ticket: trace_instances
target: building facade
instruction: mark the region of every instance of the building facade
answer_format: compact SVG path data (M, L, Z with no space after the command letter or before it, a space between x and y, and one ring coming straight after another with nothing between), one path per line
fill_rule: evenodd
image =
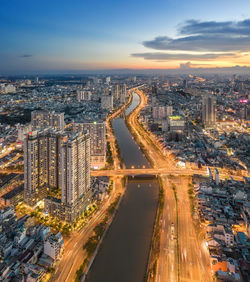
M56 130L64 130L65 123L64 122L64 113L57 113L53 111L52 112L48 111L35 111L31 112L31 124L34 129L40 128L44 128L51 127Z
M73 130L74 132L81 131L88 131L90 135L90 159L91 167L96 169L104 167L106 162L106 129L105 122L94 122L90 123L73 123Z
M82 101L90 101L91 99L92 93L91 91L83 90L77 90L77 99L79 102Z
M125 101L127 96L127 88L126 84L116 84L113 86L112 93L114 98L116 102L118 102L122 104L126 102Z
M104 94L103 96L102 94L101 101L101 108L105 110L112 111L113 109L113 95L107 94L109 95Z
M215 125L216 121L216 98L212 96L208 95L207 95L203 97L202 104L202 120L204 127L211 127Z
M56 131L50 128L30 133L26 136L24 143L24 201L30 205L34 205L40 200L45 198L45 209L48 213L61 219L72 222L83 212L90 198L90 140L88 132L79 132L77 133ZM57 197L49 195L52 189L57 191Z

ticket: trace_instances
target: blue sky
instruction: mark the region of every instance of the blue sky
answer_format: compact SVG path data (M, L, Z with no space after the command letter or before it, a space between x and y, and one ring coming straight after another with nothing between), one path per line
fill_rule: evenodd
M224 28L233 28L236 35L243 26L248 30L250 26L246 20L250 18L250 0L212 0L208 1L188 0L129 0L125 1L115 0L71 0L42 0L0 0L1 7L0 12L0 73L51 72L55 71L91 69L128 68L175 68L184 63L190 62L194 65L231 66L236 64L243 65L250 64L247 48L236 47L232 50L225 47L232 44L232 34L227 35L216 49L212 47L214 41L215 46L224 33ZM193 41L193 33L197 31L197 25L201 35L209 39L205 42L199 42L200 49L195 48L197 41ZM191 41L189 45L180 46L176 39L189 36ZM248 35L244 30L240 43L243 47L248 45ZM214 27L218 28L222 25L221 32L214 35ZM210 26L209 34L204 30L204 26ZM202 46L207 44L211 47L203 51ZM215 56L214 52L222 52L221 56Z

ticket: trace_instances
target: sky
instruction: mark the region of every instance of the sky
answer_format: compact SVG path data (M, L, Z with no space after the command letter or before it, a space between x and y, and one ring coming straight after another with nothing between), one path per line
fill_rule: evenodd
M0 74L48 73L87 70L112 69L177 69L225 67L242 66L250 66L250 0L119 0L31 0L0 0Z

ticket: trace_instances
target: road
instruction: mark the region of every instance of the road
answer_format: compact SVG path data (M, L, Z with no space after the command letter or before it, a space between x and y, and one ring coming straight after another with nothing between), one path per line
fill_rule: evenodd
M70 282L74 281L76 273L83 261L86 254L84 250L83 251L83 246L88 239L93 233L93 230L96 225L102 221L106 214L106 211L108 207L115 199L119 193L124 193L124 188L121 182L121 178L117 177L113 179L114 181L114 188L108 200L107 198L98 211L93 216L89 221L87 225L86 225L79 231L74 231L64 245L64 253L58 265L54 274L51 279L51 281L59 281Z
M149 154L149 156L154 164L154 169L142 169L140 172L144 174L156 172L162 179L165 199L161 223L161 228L160 251L156 276L156 281L160 282L163 281L212 281L209 265L209 258L207 250L204 247L204 242L201 241L196 234L193 222L191 216L190 201L188 195L188 184L191 183L191 176L195 173L206 174L206 170L180 169L176 169L176 161L172 155L168 154L167 158L163 154L153 135L147 132L138 121L138 116L141 110L146 104L146 99L142 91L136 91L141 98L140 106L130 115L128 121L132 128L132 132L136 137L137 141L141 143ZM172 187L175 183L178 202L176 203L174 192ZM132 171L126 171L133 173L133 168Z

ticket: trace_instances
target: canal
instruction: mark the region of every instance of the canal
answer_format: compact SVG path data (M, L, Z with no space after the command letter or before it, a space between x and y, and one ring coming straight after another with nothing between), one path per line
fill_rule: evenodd
M155 217L157 209L159 187L156 179L142 176L134 179L130 177L127 184L126 191L115 218L105 238L97 256L88 274L86 281L91 282L137 282L144 281L145 278ZM150 167L150 164L140 150L130 133L123 118L118 118L113 121L114 132L126 167L129 168L133 167L137 168ZM131 104L126 111L128 115L139 103L139 96L133 93L133 99Z

